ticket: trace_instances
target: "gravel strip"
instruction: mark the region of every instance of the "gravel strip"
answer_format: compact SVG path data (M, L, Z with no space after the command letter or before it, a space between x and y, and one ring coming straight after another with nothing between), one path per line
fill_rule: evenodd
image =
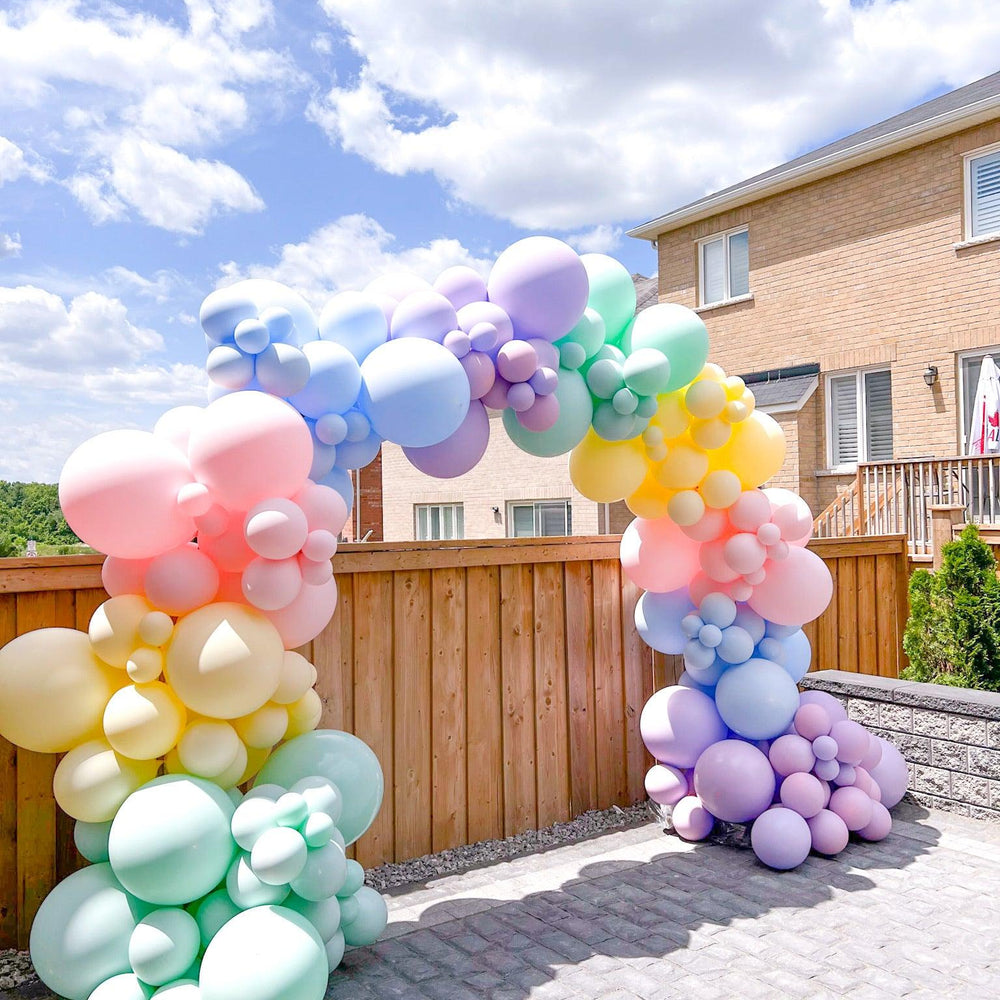
M13 989L24 983L34 981L36 977L27 952L22 952L12 949L0 950L0 989Z

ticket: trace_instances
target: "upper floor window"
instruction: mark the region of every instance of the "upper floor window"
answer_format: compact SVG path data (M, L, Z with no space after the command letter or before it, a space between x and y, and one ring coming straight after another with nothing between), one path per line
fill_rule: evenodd
M568 535L572 532L571 505L567 499L558 501L514 502L508 504L508 536L515 537L558 536Z
M859 462L892 460L893 454L893 440L891 378L889 369L857 371L827 377L827 424L828 456L830 467L837 468L854 465Z
M416 540L444 540L464 538L464 508L462 503L450 504L414 505L416 536Z
M966 239L975 239L993 235L1000 235L1000 147L993 147L965 157L966 219Z
M744 227L707 238L699 243L699 261L700 305L708 305L749 294L749 261L748 230Z

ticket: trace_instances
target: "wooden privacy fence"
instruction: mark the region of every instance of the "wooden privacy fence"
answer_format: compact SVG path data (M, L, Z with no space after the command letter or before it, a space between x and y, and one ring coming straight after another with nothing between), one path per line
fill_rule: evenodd
M321 726L352 731L375 749L385 771L386 795L378 818L354 851L365 866L542 827L591 809L627 804L643 797L643 777L650 762L638 734L638 713L653 690L677 679L681 658L655 655L639 640L632 615L639 591L620 572L617 537L346 545L334 560L341 600L329 628L301 651L316 663L324 713ZM817 669L837 667L894 676L899 668L901 631L905 618L906 549L904 536L816 541L812 547L830 566L836 585L830 609L809 628ZM72 844L72 822L55 807L50 786L57 758L18 750L0 738L0 947L26 943L31 920L49 888L81 863ZM0 561L0 644L36 627L65 626L85 629L93 610L107 597L100 587L100 556Z

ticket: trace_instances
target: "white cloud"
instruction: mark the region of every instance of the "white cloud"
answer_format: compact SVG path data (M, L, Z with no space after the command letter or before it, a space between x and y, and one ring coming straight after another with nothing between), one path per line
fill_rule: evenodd
M580 253L609 253L621 244L622 228L603 224L586 231L565 236L565 240Z
M770 4L723 0L621 9L602 0L512 2L499 0L457 5L451 0L367 0L320 0L330 17L342 25L364 63L355 81L336 85L311 105L310 114L336 142L389 173L432 172L454 197L525 227L567 229L651 216L750 175L817 145L911 106L936 89L958 86L995 70L1000 28L994 0L875 0L854 6L846 0L779 0Z
M12 233L0 232L0 259L7 257L15 257L19 256L22 249L22 245L19 233Z
M7 138L0 136L0 185L26 177L39 182L46 180L46 170L36 163L30 162L26 157L22 148Z
M228 284L247 277L265 277L282 282L302 294L315 308L319 308L332 293L348 289L359 289L381 274L393 271L411 271L431 281L448 266L465 264L487 274L491 261L476 256L457 240L440 238L418 246L404 247L375 220L363 213L342 217L314 232L303 242L286 244L279 249L277 263L244 265L231 261L221 265L223 276L220 284Z

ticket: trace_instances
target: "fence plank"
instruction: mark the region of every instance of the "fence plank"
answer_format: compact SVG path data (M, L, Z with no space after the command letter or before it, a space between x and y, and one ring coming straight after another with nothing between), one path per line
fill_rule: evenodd
M566 630L564 592L564 565L556 563L537 564L534 573L534 644L537 794L539 828L570 819L570 783L569 779Z
M0 948L12 948L18 945L18 903L19 895L17 853L18 796L17 791L17 751L13 744L0 737ZM16 597L12 594L0 594L0 644L5 644L17 636L16 608Z
M433 850L438 851L467 843L466 713L466 607L465 571L456 567L432 571L432 718L431 735L432 759L432 828Z
M837 669L839 658L838 599L837 600L839 569L837 561L828 561L827 565L830 571L833 583L833 598L830 604L820 617L818 623L818 643L817 669Z
M502 689L500 657L500 570L496 567L470 567L467 571L467 645L468 663L467 686L467 776L468 830L470 843L504 836L503 803Z
M877 633L876 575L875 556L862 556L857 558L856 585L856 624L858 640L857 645L857 669L861 674L878 674L879 670L878 658Z
M898 581L898 570L897 563L900 557L877 556L875 578L877 630L876 638L878 651L877 656L879 676L896 677L901 669L900 662L901 650L897 645L897 609L894 591Z
M837 586L834 597L837 603L838 624L850 622L856 624L857 606L856 574L857 560L854 556L838 559ZM838 629L838 669L853 672L858 671L858 641L856 627Z
M622 572L622 608L621 612L625 707L624 719L627 768L627 794L629 802L641 800L645 795L644 786L645 774L652 761L643 744L639 730L639 717L645 702L652 693L652 673L651 650L643 642L636 629L634 612L641 590Z
M576 815L597 807L598 798L597 783L596 716L594 688L593 563L572 563L565 566L565 602L568 631L567 644L570 773L571 777L571 811Z
M618 562L603 561L594 564L594 642L598 793L599 806L603 808L615 804L627 802L625 744L622 718L624 711L624 692L621 635L621 589Z

